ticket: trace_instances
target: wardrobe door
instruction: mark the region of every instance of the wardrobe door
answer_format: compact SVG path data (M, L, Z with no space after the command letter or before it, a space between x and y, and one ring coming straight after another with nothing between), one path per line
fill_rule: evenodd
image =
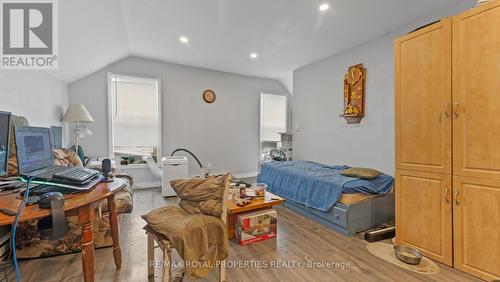
M496 279L500 279L500 180L482 179L463 177L454 177L454 206L453 210L454 232L454 251L455 267L463 271L489 281Z
M454 175L500 179L500 1L492 1L453 18L453 76L454 140Z
M395 93L396 137L396 167L402 169L451 174L451 36L451 20L445 20L395 40Z
M396 175L396 243L413 246L422 251L424 255L435 260L448 265L452 266L452 207L451 198L452 194L451 179L450 175L421 172L397 170Z

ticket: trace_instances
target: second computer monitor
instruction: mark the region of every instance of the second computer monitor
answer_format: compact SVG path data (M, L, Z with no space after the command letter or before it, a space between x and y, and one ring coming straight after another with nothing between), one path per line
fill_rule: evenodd
M3 176L7 174L8 166L9 151L10 131L10 118L11 114L7 112L0 112L0 176Z

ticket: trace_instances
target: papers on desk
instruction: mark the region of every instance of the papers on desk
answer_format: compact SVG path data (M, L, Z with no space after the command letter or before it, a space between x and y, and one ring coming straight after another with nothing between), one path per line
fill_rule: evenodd
M20 181L19 178L20 177L4 177L6 178L1 178L0 181L0 187L2 186L6 186L11 184L16 183Z
M10 190L14 190L23 186L25 184L21 181L20 181L18 177L10 177L6 178L1 178L0 181L0 192L2 192Z
M7 186L8 186L15 183L19 182L19 180L14 180L10 181L0 181L0 187Z

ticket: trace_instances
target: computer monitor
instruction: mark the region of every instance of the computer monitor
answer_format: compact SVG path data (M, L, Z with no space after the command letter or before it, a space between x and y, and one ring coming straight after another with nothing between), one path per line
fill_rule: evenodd
M51 134L51 138L52 150L62 148L62 127L58 126L51 126L50 129Z
M8 112L0 112L0 176L3 176L7 174L8 166L10 135L10 118L11 114Z
M47 167L53 166L53 161L50 136L50 129L48 128L23 126L16 126L14 129L19 171L21 175Z

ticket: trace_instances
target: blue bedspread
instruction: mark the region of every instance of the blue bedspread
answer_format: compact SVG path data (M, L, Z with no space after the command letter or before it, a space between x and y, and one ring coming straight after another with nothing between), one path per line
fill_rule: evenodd
M367 180L343 176L340 172L349 167L345 166L329 166L309 161L291 161L287 162L270 162L262 165L261 172L258 178L258 182L266 183L270 192L313 208L323 211L327 211L331 209L339 199L342 193L386 194L390 191L394 182L394 178L388 175L383 174L373 180Z

